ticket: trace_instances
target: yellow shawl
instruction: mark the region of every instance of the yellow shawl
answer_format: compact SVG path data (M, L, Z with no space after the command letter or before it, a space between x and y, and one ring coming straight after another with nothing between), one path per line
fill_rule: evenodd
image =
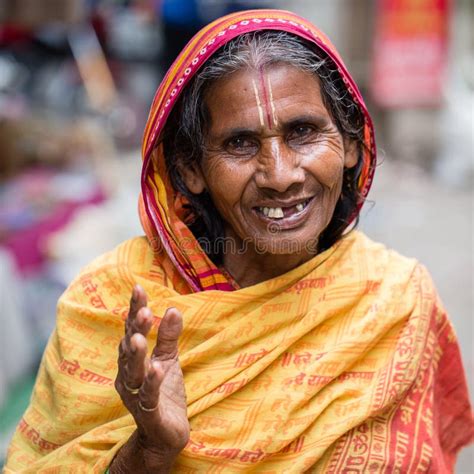
M116 374L117 350L133 284L140 283L149 295L151 311L159 317L169 305L179 308L184 316L184 331L179 344L188 402L188 413L192 429L190 442L177 461L176 472L338 472L446 472L451 469L456 451L471 438L472 428L469 404L455 335L424 268L354 231L335 246L283 276L235 292L211 291L181 295L172 285L173 276L162 269L161 254L152 252L146 238L131 239L85 268L59 301L57 326L46 349L31 404L20 423L11 445L6 472L103 472L134 430L134 421L123 406L112 384ZM151 350L157 333L155 327L149 339Z

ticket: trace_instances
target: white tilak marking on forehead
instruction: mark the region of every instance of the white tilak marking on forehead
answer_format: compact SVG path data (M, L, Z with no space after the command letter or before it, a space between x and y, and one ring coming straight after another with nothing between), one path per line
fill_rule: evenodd
M273 124L274 124L275 127L278 126L278 119L276 115L276 112L273 99L272 87L271 84L270 79L271 78L267 77L267 82L269 93L269 99L271 107Z
M252 80L253 87L256 99L259 115L260 123L263 128L265 126L264 119L263 110L260 99L257 85L255 81L256 80Z

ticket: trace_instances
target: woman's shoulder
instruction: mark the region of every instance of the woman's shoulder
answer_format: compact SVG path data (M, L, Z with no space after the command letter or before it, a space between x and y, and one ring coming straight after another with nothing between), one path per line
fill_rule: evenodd
M355 230L346 236L346 241L347 239L352 252L354 252L366 259L370 259L371 262L381 264L395 264L413 266L419 263L415 258L405 256L381 242L376 241L369 237L363 231Z
M406 256L380 242L376 242L361 231L352 231L346 238L350 260L355 262L358 268L366 274L370 278L376 280L386 279L403 281L412 280L416 275L424 278L430 280L429 273L422 263L415 258Z
M73 300L79 303L88 303L88 306L102 305L102 301L105 297L125 302L129 300L132 289L135 284L140 284L147 291L151 288L157 288L169 286L169 282L162 264L162 257L159 253L155 253L144 235L126 240L113 249L97 257L83 268L70 284L61 298L60 303Z
M436 309L435 314L444 314L445 310L433 280L427 268L415 258L407 257L379 242L375 242L360 231L356 231L347 236L348 242L347 260L351 262L346 280L349 285L363 289L364 295L376 297L378 304L384 302L401 313L403 308L407 310L422 302L428 307Z
M145 236L137 236L124 241L109 251L98 256L84 267L79 274L94 272L111 272L118 271L121 267L126 267L132 272L140 269L142 272L145 266L146 269L152 265L154 256L150 244Z

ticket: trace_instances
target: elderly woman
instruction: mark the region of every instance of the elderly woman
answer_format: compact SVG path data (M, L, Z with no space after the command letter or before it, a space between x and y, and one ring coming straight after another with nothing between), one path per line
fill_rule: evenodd
M457 451L472 438L472 417L456 337L425 268L373 242L351 227L367 194L376 163L373 125L357 88L328 39L310 23L286 11L262 10L238 13L218 20L198 33L173 64L157 92L145 131L140 212L146 236L129 240L85 268L59 301L57 325L46 350L31 403L18 427L9 451L7 472L236 472L452 472Z

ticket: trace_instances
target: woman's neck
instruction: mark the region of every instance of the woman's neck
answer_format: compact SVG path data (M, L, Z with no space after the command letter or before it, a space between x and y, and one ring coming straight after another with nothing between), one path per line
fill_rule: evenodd
M253 245L250 244L240 248L243 251L236 251L224 252L223 261L223 265L226 270L238 284L242 288L254 285L267 280L280 276L301 265L315 256L315 254L306 252L295 254L283 254L263 253L258 251Z

